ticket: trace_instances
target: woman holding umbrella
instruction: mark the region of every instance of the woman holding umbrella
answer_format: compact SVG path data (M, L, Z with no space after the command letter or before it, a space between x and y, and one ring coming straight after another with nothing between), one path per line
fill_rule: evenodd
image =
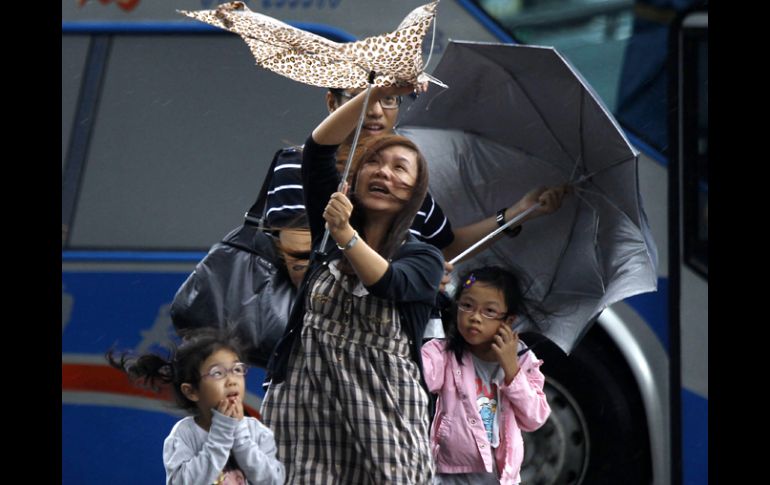
M428 397L422 376L420 350L422 336L442 278L443 257L435 247L417 240L408 229L428 190L427 164L412 141L396 135L369 137L358 154L348 191L337 192L340 176L335 167L335 151L348 135L366 98L361 94L331 113L312 133L304 147L302 165L303 184L314 247L317 252L306 275L285 332L269 363L270 386L263 402L262 413L265 423L275 431L279 458L287 468L287 483L429 483L434 473L428 434ZM413 88L371 88L370 103L379 103L383 97L404 94ZM326 227L333 242L332 249L318 247Z

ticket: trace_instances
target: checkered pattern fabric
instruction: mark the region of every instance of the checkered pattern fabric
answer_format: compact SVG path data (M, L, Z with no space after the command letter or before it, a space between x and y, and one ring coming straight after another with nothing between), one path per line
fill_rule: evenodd
M306 312L301 338L293 349L286 380L271 386L263 402L262 419L274 432L278 447L278 458L287 466L287 484L429 484L434 472L429 440L428 397L420 385L418 367L410 358L410 342L401 327L394 303L366 294L356 277L334 274L326 268L313 283L306 302Z

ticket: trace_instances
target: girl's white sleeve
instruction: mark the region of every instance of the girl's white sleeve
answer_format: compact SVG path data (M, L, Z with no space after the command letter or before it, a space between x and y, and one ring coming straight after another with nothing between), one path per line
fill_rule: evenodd
M285 479L285 470L283 465L276 457L276 447L273 432L254 418L246 417L239 422L235 432L235 437L232 450L237 462L250 484L283 484Z
M209 485L215 482L226 465L233 444L234 434L238 421L213 410L212 415L212 423L208 434L201 449L196 449L194 430L189 427L190 422L195 427L194 421L188 419L178 422L164 442L163 453L167 485Z

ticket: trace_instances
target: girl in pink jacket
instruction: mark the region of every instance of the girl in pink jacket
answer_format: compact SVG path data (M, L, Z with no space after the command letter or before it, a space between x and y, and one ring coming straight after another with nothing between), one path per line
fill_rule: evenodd
M550 407L543 391L544 377L539 368L543 362L522 344L512 326L518 315L535 320L528 308L534 308L524 297L519 277L507 270L496 267L485 267L471 271L461 279L463 283L455 298L455 304L450 313L455 325L448 325L446 340L433 340L423 346L422 351L425 379L430 391L438 395L435 417L431 429L431 445L437 473L434 483L471 484L518 484L524 452L521 431L534 431L544 424L550 414Z

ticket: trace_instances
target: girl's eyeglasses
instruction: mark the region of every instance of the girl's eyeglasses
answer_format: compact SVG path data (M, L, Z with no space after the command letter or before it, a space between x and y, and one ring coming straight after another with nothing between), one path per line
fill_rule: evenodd
M494 320L500 320L504 319L508 314L504 312L499 312L493 309L487 308L482 308L480 311L481 316L487 319ZM476 304L466 301L459 301L457 305L458 309L462 312L467 313L475 313L478 308Z
M222 366L218 365L213 366L208 373L203 375L202 377L207 377L211 378L215 380L220 380L226 377L230 373L234 374L233 375L242 377L246 375L248 371L248 366L244 363L239 362L234 364L232 368L228 369Z

